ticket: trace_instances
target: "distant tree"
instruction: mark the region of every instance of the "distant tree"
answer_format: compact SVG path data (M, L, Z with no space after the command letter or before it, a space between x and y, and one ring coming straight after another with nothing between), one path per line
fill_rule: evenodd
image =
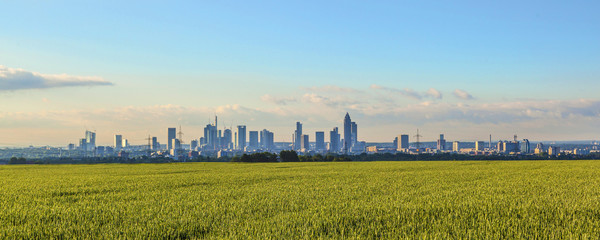
M26 159L22 157L18 158L17 157L13 157L9 160L9 164L26 164Z
M282 162L299 162L300 160L296 152L292 150L284 150L280 152L280 155L279 155Z

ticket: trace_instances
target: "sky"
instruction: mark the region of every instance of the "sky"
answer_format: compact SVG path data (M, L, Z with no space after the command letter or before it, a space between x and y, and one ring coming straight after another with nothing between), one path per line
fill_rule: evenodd
M369 142L390 142L399 134L415 135L418 128L423 141L435 141L441 132L450 140L471 141L488 139L491 133L494 140L512 139L513 135L532 140L600 140L600 26L599 1L263 1L0 1L0 146L64 146L84 137L85 129L96 131L98 145L112 145L113 134L121 134L133 144L144 144L148 135L157 136L161 142L166 143L167 127L182 127L184 142L203 136L202 128L218 115L220 128L247 124L248 130L269 129L275 133L275 141L290 141L297 120L313 140L315 131L325 131L327 139L332 127L341 127L346 112L358 123L358 139Z

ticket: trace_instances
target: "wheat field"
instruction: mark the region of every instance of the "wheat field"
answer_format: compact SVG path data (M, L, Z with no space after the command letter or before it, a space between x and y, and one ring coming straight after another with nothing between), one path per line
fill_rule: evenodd
M194 239L198 238L277 239L352 238L368 239L383 238L542 238L598 238L600 234L600 161L469 161L461 162L357 162L309 163L198 163L142 164L54 165L0 165L0 238L49 239L82 239Z

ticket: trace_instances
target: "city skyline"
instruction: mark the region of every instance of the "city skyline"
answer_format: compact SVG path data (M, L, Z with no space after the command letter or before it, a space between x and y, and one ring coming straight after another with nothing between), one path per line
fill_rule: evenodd
M496 139L510 140L515 133L532 141L599 140L600 130L600 83L600 31L599 3L594 1L547 1L543 3L512 1L493 3L458 1L450 3L430 2L404 3L389 1L370 3L355 1L336 2L292 1L255 4L244 2L223 3L173 2L124 3L63 1L57 2L5 2L0 20L6 23L0 40L0 147L43 146L65 146L82 138L81 132L96 131L96 145L111 145L117 133L129 140L130 144L144 144L148 135L156 136L166 144L164 128L182 126L186 135L200 137L214 115L220 115L219 130L244 124L251 131L271 130L275 142L291 142L295 122L302 122L312 141L317 130L327 134L336 126L344 134L340 118L348 111L360 128L359 139L369 142L391 142L396 136L419 129L424 141L436 141L441 132L451 140L486 141L490 133Z

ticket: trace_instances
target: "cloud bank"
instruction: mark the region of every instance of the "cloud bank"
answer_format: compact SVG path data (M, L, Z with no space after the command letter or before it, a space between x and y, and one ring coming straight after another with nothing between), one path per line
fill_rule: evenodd
M96 76L73 76L65 74L43 74L20 69L10 68L0 65L0 91L9 91L31 89L41 89L62 87L83 86L99 86L114 85L112 83Z

